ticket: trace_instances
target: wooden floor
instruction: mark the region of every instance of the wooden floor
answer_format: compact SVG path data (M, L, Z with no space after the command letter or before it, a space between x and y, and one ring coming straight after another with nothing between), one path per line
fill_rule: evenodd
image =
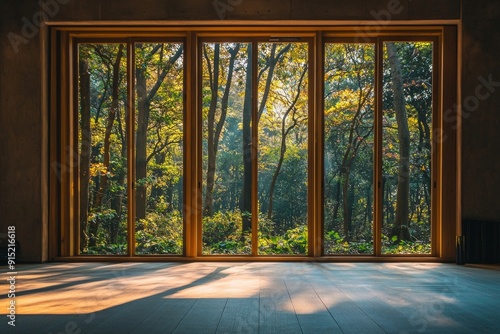
M446 264L424 263L196 263L72 263L18 266L16 286L16 328L8 327L5 315L0 317L0 333L161 333L429 333L500 333L500 271ZM8 306L6 267L2 267L0 313L5 314Z

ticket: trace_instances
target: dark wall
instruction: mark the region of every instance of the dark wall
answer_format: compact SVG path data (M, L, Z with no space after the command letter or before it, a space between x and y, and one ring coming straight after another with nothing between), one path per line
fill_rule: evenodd
M51 19L56 21L73 20L217 20L352 20L374 20L373 12L382 14L377 19L386 20L385 11L392 8L398 9L397 14L393 13L390 18L399 20L418 19L454 19L459 18L460 12L459 0L140 0L58 0L67 4L61 5L59 13Z
M492 221L500 221L500 27L498 23L500 19L500 3L495 0L463 0L463 60L462 83L463 120L462 179L462 214L465 219L470 219ZM487 82L491 79L494 83L492 87L484 84L483 79Z
M25 29L26 35L32 37L23 37L22 28L24 24L22 17L31 19L38 9L37 1L3 1L0 5L1 24L0 29L0 141L0 233L7 233L7 226L15 226L21 250L17 250L17 257L24 261L40 261L42 257L42 228L43 224L42 197L42 162L41 155L42 145L41 84L40 39L36 30ZM23 39L16 51L9 39L9 33L13 33Z
M15 225L22 251L19 255L22 261L42 261L46 259L46 241L47 205L46 170L50 163L45 161L46 141L48 129L45 125L48 116L43 114L41 48L40 34L34 26L40 18L38 3L44 4L44 15L51 21L132 20L366 20L389 20L458 19L460 15L459 0L335 0L103 0L13 0L0 2L0 36L1 40L0 65L0 233L6 233L8 225ZM493 94L487 101L481 101L481 107L464 122L464 212L468 217L500 220L500 205L494 205L496 200L500 199L500 158L498 154L499 135L497 131L500 119L496 115L499 94ZM487 78L491 72L494 80L500 80L500 71L495 65L495 55L499 54L499 35L492 35L490 31L499 31L494 21L500 15L494 0L483 1L465 0L465 10L464 94L473 94L480 74ZM390 13L391 8L398 9L396 13Z

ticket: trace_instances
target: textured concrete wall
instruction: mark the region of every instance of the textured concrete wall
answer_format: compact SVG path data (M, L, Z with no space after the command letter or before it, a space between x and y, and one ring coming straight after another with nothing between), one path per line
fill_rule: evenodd
M28 37L23 37L22 29L25 24L22 20L23 17L30 21L38 9L37 3L32 1L2 1L0 5L1 24L0 29L0 181L0 233L7 233L7 226L15 226L18 240L21 246L21 252L17 252L17 257L24 261L41 261L42 251L42 209L41 184L42 180L41 151L42 128L41 123L41 82L40 43L38 29L24 29ZM10 32L22 38L22 42L16 39L20 44L10 42L9 38L15 38Z
M462 195L463 218L474 219L500 221L500 27L498 23L500 19L500 3L496 0L463 0L463 43L462 100L464 105L463 130L463 148L462 152L463 158ZM488 81L493 80L493 84L485 84L484 80Z
M0 60L0 233L5 233L8 225L16 225L22 251L19 255L22 261L43 261L46 235L42 232L45 217L46 197L43 152L46 148L42 112L42 96L40 35L36 26L42 16L51 21L135 20L353 20L386 20L457 19L460 14L459 0L238 0L18 0L14 1L0 1L0 35L1 41ZM496 101L500 98L496 95L481 104L481 109L469 118L464 126L464 158L464 174L472 177L464 181L464 212L470 217L478 216L500 220L500 205L494 205L495 200L500 198L499 160L497 156L499 119L496 115ZM495 0L480 1L484 6L473 0L466 0L467 8L465 62L464 77L464 91L469 95L477 84L477 76L493 73L495 79L500 80L500 71L494 66L498 48L498 36L491 36L491 31L498 31L493 19L499 18ZM38 10L39 3L43 4L43 16Z
M398 8L397 13L391 14L391 19L396 20L423 19L458 19L460 14L459 5L459 0L143 0L139 1L129 0L59 0L67 4L61 5L60 12L51 19L55 21L74 20L217 20L310 20L374 20L374 13L382 13L381 19L386 20L385 11L391 8Z

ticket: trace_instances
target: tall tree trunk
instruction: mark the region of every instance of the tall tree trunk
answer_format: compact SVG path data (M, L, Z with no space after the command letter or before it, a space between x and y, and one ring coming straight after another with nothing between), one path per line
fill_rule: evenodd
M90 164L92 136L91 135L91 130L90 99L90 75L88 67L88 62L84 59L80 59L79 69L80 79L80 99L81 135L80 158L80 251L87 249L88 237L87 231L88 223L89 201Z
M299 99L302 89L302 84L304 79L307 72L307 66L304 66L304 69L302 73L298 84L297 91L296 95L292 103L287 110L283 116L282 120L281 129L281 139L280 154L277 166L274 172L271 180L269 193L268 218L271 219L273 211L273 204L275 187L277 179L280 173L287 147L286 146L286 140L289 133L298 125L298 121L295 117L295 106ZM290 113L292 113L292 124L287 127L286 124L287 119Z
M166 195L165 200L167 204L167 212L173 212L173 204L172 200L173 196L173 189L175 185L170 182L169 183L166 190L162 190L163 186L159 186L158 184L152 184L151 197L157 199L164 194ZM165 163L167 155L165 151L164 151L159 153L154 156L155 162L156 165L161 166ZM152 172L156 179L161 179L164 174L163 170L160 168L155 168ZM156 200L152 205L152 209L155 209L157 205Z
M355 136L356 129L360 122L361 112L371 92L371 88L365 95L363 92L362 86L360 85L358 100L358 105L355 113L351 121L349 129L348 145L342 159L340 171L342 186L343 223L343 230L346 240L350 240L350 229L352 215L349 209L353 203L350 203L349 189L350 175L353 161L357 155L357 153L361 144L369 135L371 131L366 134L361 140L357 140L359 136Z
M338 215L339 210L341 201L340 197L341 191L341 182L339 181L335 181L335 185L334 200L335 200L334 205L332 217L332 222L334 223L337 221Z
M372 202L372 194L373 192L372 187L372 183L367 184L366 195L366 202L367 202L365 210L365 226L371 225L372 219L373 219Z
M102 206L102 202L108 186L108 177L107 175L110 171L110 156L111 134L118 109L119 99L119 84L120 82L119 77L120 65L123 54L123 44L120 44L118 50L117 55L112 67L113 72L112 85L112 98L111 107L109 111L107 121L105 133L103 158L104 158L103 164L107 173L103 175L102 174L99 188L94 205L98 208ZM89 246L96 246L96 238L99 226L99 221L97 220L90 224L89 234L90 234Z
M391 70L391 77L393 88L393 94L394 106L398 130L399 151L397 197L396 206L396 215L394 223L393 235L397 236L398 241L403 240L407 241L411 239L409 231L409 209L410 173L409 169L410 145L410 134L408 124L408 120L405 108L405 100L403 88L403 83L400 62L398 58L396 48L393 43L386 43L388 58Z
M252 83L252 65L254 60L252 58L252 44L249 42L247 50L247 62L245 86L245 91L243 111L242 137L243 159L243 184L241 196L240 209L242 217L242 234L251 231L252 193L252 141L251 121L252 119L252 92L253 88Z
M218 100L219 73L220 51L220 44L216 43L214 47L213 73L210 66L210 59L205 50L205 57L210 74L210 79L211 98L207 120L208 133L207 144L208 155L207 160L207 172L206 183L207 181L203 213L208 216L212 216L213 212L213 192L215 183L216 155L214 142L215 122L215 116Z
M137 95L138 99L137 104L138 113L137 117L136 150L136 183L138 183L136 186L136 220L144 219L146 217L147 201L147 187L145 183L147 175L147 165L148 161L147 150L147 129L149 124L150 110L150 103L157 93L170 69L183 53L183 46L181 45L174 55L169 58L166 64L162 64L162 69L157 76L157 78L149 93L147 88L146 76L144 64L140 64L136 67ZM162 44L159 44L153 48L149 56L152 57L157 51L163 52Z
M278 44L273 44L271 48L271 53L268 61L265 67L260 70L257 77L258 82L257 84L258 88L259 86L260 79L265 72L268 71L264 88L262 93L262 97L260 102L258 106L257 117L257 123L258 123L266 105L269 95L276 65L282 60L284 56L291 48L292 44L289 43L276 54L276 49ZM269 206L268 208L269 203L273 201L270 195L268 194L267 198L260 201L262 202L266 201L260 205L261 212L268 212ZM254 125L258 127L258 124Z
M147 93L145 70L142 66L137 66L136 72L137 92L137 112L138 110L137 119L136 142L136 220L144 219L146 216L146 190L145 180L147 176L147 129L149 121L150 109L150 101L148 100Z
M235 59L240 48L240 44L236 44L235 49L229 50L230 56L227 78L223 96L221 102L220 116L216 124L215 121L218 97L218 92L220 52L220 43L215 44L214 57L213 79L211 87L212 97L208 117L208 148L207 185L205 197L205 204L204 211L205 215L210 216L213 214L213 194L215 183L216 159L218 151L220 137L223 129L227 113L229 97L234 71Z
M272 219L274 200L274 194L276 182L278 177L281 172L281 168L283 163L284 157L286 150L286 135L289 131L295 127L296 123L295 123L287 129L285 126L286 119L288 112L284 117L282 121L282 134L281 141L280 154L278 162L275 170L272 177L270 185L269 196L268 213L267 215L268 219Z
M346 240L349 241L350 239L350 227L349 206L349 187L351 167L350 166L350 159L349 162L343 167L341 172L342 178L342 196L343 218L343 230Z
M110 144L111 134L116 116L117 111L118 107L119 97L119 76L120 64L123 53L123 44L120 44L118 50L117 55L112 67L113 72L112 85L112 98L111 107L109 111L106 126L104 142L104 153L103 155L104 159L103 164L107 172L109 172L110 160ZM100 187L97 196L96 195L95 207L99 207L102 205L102 201L107 187L108 178L106 174L101 177Z
M181 213L183 212L184 202L183 192L184 178L185 177L181 176L178 183L176 185L177 200L176 207L177 211Z
M419 151L426 150L426 161L429 162L432 160L431 133L429 123L427 120L426 108L414 103L413 105L418 112L419 138ZM424 189L423 192L424 199L428 212L431 210L430 195L431 180L430 169L426 169L422 174L422 181Z
M120 190L124 188L126 175L126 170L124 165L117 173L116 178L117 188L119 189L114 195L113 199L111 203L111 209L115 211L116 215L112 221L112 224L110 229L111 243L115 245L118 241L118 236L123 213L123 204L124 191ZM118 128L120 136L121 144L121 155L122 161L126 161L127 153L127 144L126 131L124 131L120 113L118 112L117 116L117 120ZM129 111L126 101L124 101L125 109L125 115L127 115Z
M333 201L333 208L332 212L331 225L328 229L334 229L338 216L341 200L340 198L341 194L341 183L339 179L340 175L338 176L336 171L335 173L331 178L330 184L334 181L334 186L330 185L331 191L329 191L331 198ZM330 145L333 149L336 145L336 137L331 133L328 140ZM335 159L332 157L330 162L331 166L335 166ZM338 173L340 174L340 169ZM325 158L326 160L326 155Z

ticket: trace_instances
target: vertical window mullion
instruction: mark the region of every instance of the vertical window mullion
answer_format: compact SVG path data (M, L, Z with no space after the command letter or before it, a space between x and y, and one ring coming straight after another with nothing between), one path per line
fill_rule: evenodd
M198 217L196 207L197 196L195 195L197 191L197 167L196 163L197 159L196 153L198 149L196 137L197 129L197 112L191 112L197 110L197 105L196 100L198 95L196 75L196 39L193 32L189 32L185 41L186 53L184 61L185 66L185 70L184 74L186 79L184 83L185 90L184 93L185 102L184 109L184 128L185 126L184 139L187 147L191 147L191 151L185 151L184 156L185 161L184 168L184 172L186 176L184 186L184 249L183 256L192 257L196 256L196 242L197 238L196 234Z
M196 122L196 142L198 151L196 153L196 159L198 163L196 167L197 182L195 186L196 190L196 229L194 242L196 243L196 255L199 256L203 254L203 234L202 213L203 199L202 201L203 193L202 189L203 179L203 150L202 146L203 128L202 124L203 122L202 110L203 106L203 95L202 91L203 79L202 69L203 63L203 42L198 38L192 43L196 45L197 53L195 61L197 65L196 70L194 75L197 79L196 92L198 92L198 96L196 97L197 105L195 110L197 115Z
M78 136L78 114L79 110L78 99L79 86L78 63L78 45L72 39L69 43L71 50L67 59L67 66L73 66L73 70L68 71L69 75L68 82L72 84L69 91L68 98L64 98L64 102L66 102L69 110L73 107L76 112L68 112L68 130L70 139L66 148L72 147L71 151L65 148L62 151L66 156L64 160L70 168L69 179L74 186L70 186L68 190L69 200L68 207L69 221L80 220L79 210L80 204L78 198L80 186L79 183L79 176L80 168L78 163L75 164L75 168L72 168L73 163L78 160L78 147L79 143ZM68 231L68 240L71 240L68 246L70 250L69 256L79 254L80 241L79 240L79 226L70 223ZM74 73L73 78L70 74Z
M442 189L440 185L441 181L440 173L441 169L441 161L439 158L441 154L442 146L441 138L438 137L442 130L441 124L442 120L441 112L440 108L442 99L441 63L442 55L442 38L434 38L433 63L433 83L432 122L431 126L433 130L430 138L431 150L431 238L431 256L437 256L440 247L438 226L440 225L441 207L439 200L441 197L440 193Z
M317 217L320 211L318 211L316 196L318 184L316 180L320 174L317 168L316 160L316 137L315 135L316 125L318 121L315 112L317 104L315 99L316 95L315 90L316 59L316 44L317 40L315 37L313 40L308 42L308 100L308 177L308 223L308 248L307 255L313 257L319 254L317 244L320 239L317 238Z
M377 38L375 49L376 47L375 72L376 77L375 84L376 99L375 106L375 121L374 170L374 197L375 201L374 216L374 256L381 256L382 215L383 195L382 166L382 147L383 93L383 43L380 38Z
M315 184L317 188L315 194L315 202L316 218L314 222L316 234L316 243L314 246L314 256L319 257L324 255L324 240L323 236L324 230L324 211L323 213L324 201L323 197L324 189L323 181L324 179L324 157L322 153L324 142L324 111L324 85L323 80L325 71L324 66L325 49L322 32L318 32L316 38L314 47L316 51L315 57L316 61L315 65L316 70L314 98L315 104L314 112L315 126L313 135L315 139L315 158L316 168L315 172L316 176Z
M254 41L251 43L252 49L252 122L251 126L252 136L252 146L251 150L252 154L252 215L252 256L258 256L258 221L259 217L258 212L258 82L257 78L258 70L258 42Z
M314 117L316 126L315 126L313 135L316 141L315 146L316 153L315 162L317 164L315 172L316 174L315 187L316 185L315 202L316 218L314 224L315 224L316 238L314 247L315 251L314 256L317 257L324 256L324 215L324 179L325 175L324 170L324 156L323 152L324 148L324 100L325 96L324 92L325 62L325 41L324 43L322 32L318 32L316 38L316 45L314 46L316 51L316 76L315 80L316 84L316 89L314 93L315 102Z
M128 114L126 115L127 123L126 129L127 135L127 167L128 171L127 184L127 192L128 202L127 202L129 213L127 218L128 234L128 248L127 253L130 257L135 255L135 153L135 142L134 137L135 125L135 80L134 69L135 59L134 44L132 40L127 41L127 94Z

